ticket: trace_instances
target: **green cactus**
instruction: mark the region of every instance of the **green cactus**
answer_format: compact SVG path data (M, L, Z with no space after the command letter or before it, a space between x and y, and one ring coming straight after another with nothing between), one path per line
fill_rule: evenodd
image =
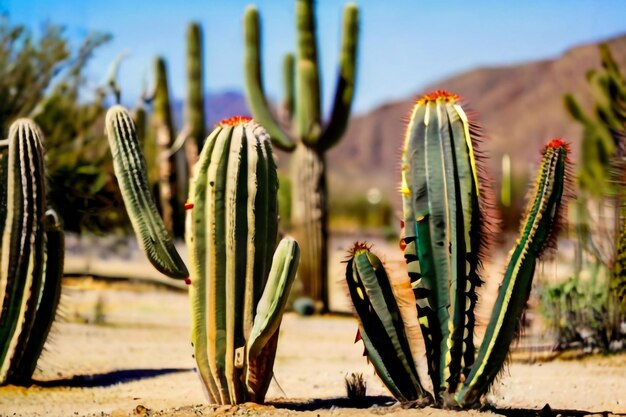
M205 125L203 75L202 31L199 23L189 23L187 30L187 94L185 110L185 123L189 130L189 135L193 140L193 145L198 149L202 149L205 137ZM191 163L196 163L194 159Z
M56 215L51 209L46 212L44 161L41 133L37 125L27 119L19 119L11 125L8 139L0 142L0 193L3 203L0 207L0 223L2 240L0 245L0 298L2 305L0 311L0 383L26 384L30 381L55 316L60 294L64 252L63 233Z
M171 149L176 141L171 111L169 91L167 76L166 61L160 57L155 60L155 86L151 124L151 132L156 143L158 151L157 163L159 167L159 179L158 183L159 205L160 210L166 230L176 236L182 236L184 231L184 213L182 209L185 198L184 192L187 167L185 165L184 155L177 153L172 153Z
M239 117L222 121L209 136L194 170L187 204L186 240L189 247L189 260L191 275L186 281L189 285L192 308L192 342L198 370L211 402L222 404L241 403L247 401L262 402L270 382L282 315L299 260L299 248L294 240L285 237L276 248L278 224L277 201L278 180L269 138L264 129L250 119ZM151 242L146 237L158 242L169 238L159 224L150 194L145 186L145 165L140 154L134 126L128 111L116 105L107 113L107 128L111 144L115 169L130 216L141 241ZM174 248L165 243L147 252L152 262L161 270L177 255Z
M356 56L358 36L358 9L352 2L345 7L343 22L343 35L339 63L339 73L332 112L326 127L322 121L320 80L319 76L314 8L312 0L296 0L297 55L287 54L283 63L285 97L282 105L280 122L273 116L264 93L261 74L261 55L258 10L252 5L246 9L244 18L245 44L245 58L244 69L248 104L255 119L266 128L276 146L287 151L295 151L292 157L292 223L294 236L307 243L303 248L299 277L303 284L303 294L321 302L324 310L328 308L327 200L325 152L339 142L347 126L355 88Z
M458 103L458 96L439 90L421 98L412 111L403 150L401 190L404 210L404 253L407 264L408 278L390 285L382 264L366 247L358 246L348 264L346 278L359 320L359 327L369 358L391 391L402 401L428 400L410 358L416 351L418 320L424 339L428 367L436 401L445 406L471 407L476 405L502 368L511 342L517 333L522 312L528 297L537 259L546 248L554 247L568 178L568 145L556 138L546 146L532 197L527 208L519 239L512 251L495 306L483 340L476 356L473 337L475 323L476 287L481 284L480 271L482 255L490 237L485 211L489 204L476 149L477 131Z

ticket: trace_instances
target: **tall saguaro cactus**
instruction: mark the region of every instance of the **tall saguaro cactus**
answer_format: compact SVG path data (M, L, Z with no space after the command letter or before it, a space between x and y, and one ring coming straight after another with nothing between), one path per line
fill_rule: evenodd
M190 278L185 281L189 284L192 309L192 342L199 373L211 403L234 404L248 401L263 402L271 377L282 315L299 261L299 247L293 239L285 238L276 246L278 224L277 201L278 179L268 135L261 126L246 118L237 117L223 121L209 136L195 167L187 203L186 241L189 247ZM142 242L157 242L156 247L144 245L147 254L156 267L174 277L178 277L187 272L183 265L176 271L178 255L173 247L167 243L168 237L155 214L154 204L145 184L145 163L140 153L134 124L128 112L119 105L108 110L106 124L114 160L114 166L133 225Z
M312 0L296 0L297 53L295 57L288 53L283 64L285 79L285 97L281 111L284 121L279 121L273 116L264 93L261 72L261 56L259 18L257 8L251 5L246 9L244 18L245 46L244 68L247 100L255 119L266 128L276 146L287 151L294 151L292 158L292 225L296 236L303 243L301 267L298 274L303 284L303 293L323 303L323 309L328 309L327 199L325 153L340 140L346 128L354 95L358 33L358 9L352 2L345 7L343 21L343 32L339 63L339 71L333 107L328 123L324 126L322 116L315 15Z
M364 245L357 245L348 264L346 279L359 321L359 329L369 357L382 379L396 397L403 401L427 399L415 369L419 326L423 335L429 374L433 384L434 396L439 404L454 407L474 407L487 391L504 365L510 344L519 330L521 315L528 299L537 260L546 248L554 247L567 192L568 168L568 145L556 138L545 147L542 160L517 243L510 252L508 263L491 317L477 355L474 340L476 288L481 284L480 269L489 232L485 225L488 202L476 148L477 132L458 102L458 96L439 90L419 99L413 110L404 142L402 165L402 187L404 222L404 253L407 264L407 278L394 282L389 280L380 261Z
M46 210L44 159L40 130L31 120L19 119L11 125L8 139L0 143L0 225L0 384L9 383L23 384L29 382L54 319L60 295L64 248L63 235L57 216L52 210Z

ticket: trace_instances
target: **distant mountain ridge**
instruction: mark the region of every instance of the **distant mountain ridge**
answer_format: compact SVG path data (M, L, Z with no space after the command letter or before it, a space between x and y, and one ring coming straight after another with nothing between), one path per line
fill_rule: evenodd
M398 199L396 191L399 178L399 165L400 151L407 119L416 97L426 92L437 89L445 89L460 95L469 109L474 110L487 138L484 148L489 156L488 166L490 174L497 179L500 175L500 163L502 154L506 152L511 155L514 171L523 171L531 164L537 164L542 146L552 137L562 137L571 142L575 160L579 147L582 131L581 127L568 116L563 105L563 95L568 92L573 93L587 109L591 109L592 101L585 75L589 70L601 67L597 44L587 44L570 49L557 58L504 67L481 68L460 74L433 84L414 94L409 93L406 99L385 104L367 113L352 118L345 137L328 155L330 189L335 196L357 191L361 192L372 186L379 187L387 197L394 201ZM626 34L607 41L614 57L622 69L626 72ZM362 84L358 88L368 88Z
M582 131L579 124L570 119L563 106L563 94L572 92L587 110L591 109L592 101L585 75L589 70L600 67L600 59L596 42L572 48L556 58L503 67L480 68L459 74L430 85L420 91L407 93L407 99L386 103L369 112L351 118L346 135L328 154L329 189L334 196L348 196L363 193L370 187L379 187L385 196L398 205L399 161L405 126L415 99L426 92L438 89L445 89L460 95L469 110L475 113L487 139L482 147L488 155L488 170L495 179L499 179L501 155L506 152L510 154L514 171L520 172L537 163L542 146L552 137L562 137L571 142L575 160L579 147ZM244 95L236 90L206 94L205 109L209 128L223 118L236 114L249 115ZM616 60L622 69L626 72L626 34L607 41ZM177 127L182 125L184 100L174 100L174 110ZM279 167L286 168L290 156L278 152ZM368 87L361 84L358 88L363 89Z

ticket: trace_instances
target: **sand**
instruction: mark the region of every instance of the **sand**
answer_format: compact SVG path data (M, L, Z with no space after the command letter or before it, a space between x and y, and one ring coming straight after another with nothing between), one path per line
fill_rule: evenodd
M355 416L389 414L394 416L415 415L449 415L450 411L432 409L406 410L394 402L363 356L362 342L355 344L356 322L352 317L339 315L302 318L290 312L284 316L273 382L268 393L268 406L247 404L236 407L208 406L195 371L189 340L188 302L186 293L151 286L130 284L103 284L95 281L73 279L65 282L62 308L64 319L56 322L50 342L35 375L39 384L28 388L9 386L0 388L0 416L142 416L252 415ZM601 412L626 413L626 354L607 357L588 357L581 361L557 361L531 364L513 362L487 399L498 409L494 411L466 411L454 414L465 415L486 415L512 408L541 410L548 403L552 408ZM370 409L350 408L345 398L344 377L353 372L362 372L366 380Z

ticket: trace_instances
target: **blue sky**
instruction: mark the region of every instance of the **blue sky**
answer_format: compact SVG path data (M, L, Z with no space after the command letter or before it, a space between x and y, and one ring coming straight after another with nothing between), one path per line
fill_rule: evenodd
M355 106L357 112L366 111L389 100L410 96L426 84L475 67L503 65L553 57L575 45L607 38L626 32L626 0L564 0L486 1L358 0L361 11L361 31L357 88ZM123 64L120 74L124 102L134 102L141 91L142 80L150 74L153 57L161 54L168 60L171 88L176 96L183 97L185 87L184 64L184 36L186 24L193 19L203 24L205 39L206 88L210 91L242 90L243 80L242 12L250 0L175 0L0 0L0 10L7 14L12 22L26 24L37 33L43 21L66 25L66 34L75 42L91 31L104 31L113 34L113 41L100 49L89 67L88 75L94 85L105 78L110 63L120 51L129 50L132 54ZM283 54L294 48L294 0L256 0L262 19L265 88L273 99L281 95L280 65ZM316 0L324 101L326 114L334 88L343 0Z

